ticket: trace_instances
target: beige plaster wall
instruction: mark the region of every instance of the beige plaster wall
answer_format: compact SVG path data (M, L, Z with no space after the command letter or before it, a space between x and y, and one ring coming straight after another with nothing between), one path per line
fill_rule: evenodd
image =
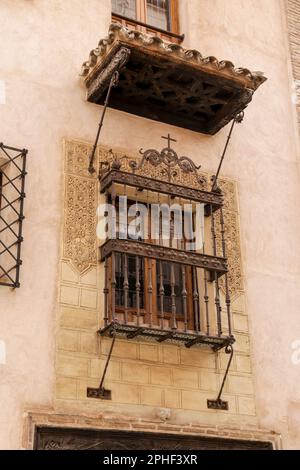
M0 36L1 51L0 80L6 80L6 103L0 105L1 119L1 140L10 145L30 148L23 252L22 289L15 291L0 288L0 339L6 343L6 364L0 364L0 401L5 404L0 411L0 448L13 448L21 446L22 414L25 407L51 406L54 395L54 345L58 292L60 228L62 209L63 138L94 141L100 108L86 103L78 77L80 65L101 37L105 36L109 23L110 9L109 0L51 0L3 0L0 4L1 29ZM300 413L299 366L291 363L292 341L300 339L299 310L300 253L299 236L300 229L298 161L288 62L287 35L283 4L280 0L191 0L187 2L180 0L182 7L182 29L186 34L185 46L199 49L204 54L232 60L235 64L264 71L269 79L256 94L247 111L244 123L236 130L223 171L225 175L238 181L243 261L251 338L258 424L282 434L284 448L300 447L299 417ZM132 150L142 147L160 147L160 135L170 130L178 142L179 153L190 156L207 171L215 170L228 130L224 129L216 137L208 137L109 110L102 137L102 143Z

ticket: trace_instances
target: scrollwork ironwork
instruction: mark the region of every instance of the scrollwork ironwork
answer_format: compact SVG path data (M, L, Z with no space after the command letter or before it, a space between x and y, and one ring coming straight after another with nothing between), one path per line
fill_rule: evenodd
M175 180L179 172L181 172L186 175L193 175L201 188L203 188L207 183L206 177L198 173L202 165L197 166L189 157L183 156L179 157L176 151L170 147L170 140L177 142L168 135L168 146L163 148L160 152L158 150L150 148L146 150L140 149L139 153L142 157L139 161L133 159L128 162L129 168L133 174L142 173L148 163L155 168L162 166L160 174L165 176L169 182ZM106 162L102 162L100 170L100 178L104 176L110 169L119 170L122 168L122 160L127 157L123 157L119 158L113 158Z

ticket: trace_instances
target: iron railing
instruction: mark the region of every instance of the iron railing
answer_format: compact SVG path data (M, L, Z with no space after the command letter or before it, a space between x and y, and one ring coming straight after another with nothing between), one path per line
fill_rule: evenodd
M189 347L199 344L206 344L215 349L223 348L234 342L232 334L229 291L227 279L227 271L224 221L222 208L215 212L211 210L211 226L212 254L208 255L194 251L188 251L146 243L142 241L110 239L101 247L101 258L104 263L105 278L104 293L104 327L98 332L102 335L118 334L129 339L139 337L160 342L177 342ZM220 233L219 248L217 243L216 225L218 221ZM222 256L216 256L221 248Z
M0 175L1 179L0 184L0 286L6 286L14 288L20 287L20 268L22 264L21 255L21 245L23 241L22 231L23 231L24 210L25 188L26 164L27 150L10 147L0 142Z
M176 263L171 263L146 257L129 255L125 253L112 252L105 260L104 315L104 328L99 331L101 335L109 335L113 332L129 339L140 337L150 340L174 342L184 344L187 348L199 344L206 344L216 349L221 348L233 342L231 331L230 316L222 315L222 309L220 297L220 289L217 276L212 278L211 272L203 268ZM166 281L166 271L170 272Z

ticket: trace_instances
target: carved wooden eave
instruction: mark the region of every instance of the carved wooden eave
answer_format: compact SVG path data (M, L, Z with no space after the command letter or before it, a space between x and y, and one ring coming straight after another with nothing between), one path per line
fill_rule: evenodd
M177 44L167 42L157 37L126 28L118 24L111 24L107 38L100 40L98 46L90 52L89 60L83 63L82 75L87 89L87 101L103 105L106 90L114 72L121 69L119 84L112 91L109 103L110 107L154 120L208 134L215 134L249 104L255 91L266 79L261 72L251 72L245 68L236 68L231 61L219 61L214 57L203 57L197 50L187 50Z

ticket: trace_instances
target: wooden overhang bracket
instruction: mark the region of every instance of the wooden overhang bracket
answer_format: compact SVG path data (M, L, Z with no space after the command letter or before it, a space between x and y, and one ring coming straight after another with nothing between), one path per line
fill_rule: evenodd
M228 363L226 370L220 389L218 396L216 399L208 399L207 402L207 407L210 409L219 410L223 410L228 411L229 409L229 405L227 401L223 401L221 397L222 395L223 390L229 371L233 357L234 350L231 344L228 344L225 349L225 353L230 355Z
M215 134L239 114L252 100L254 93L266 80L262 72L252 72L246 68L235 67L231 61L225 60L220 61L213 57L203 57L201 53L195 50L188 50L177 44L168 42L154 35L146 34L113 23L109 29L108 37L100 40L97 47L90 52L89 60L84 62L81 74L87 91L87 100L93 103L103 105L111 76L116 70L121 70L119 83L112 90L109 102L110 107L135 115L211 135Z
M111 390L109 390L104 387L104 383L107 371L110 361L115 343L116 337L115 325L113 322L111 325L112 329L110 333L111 338L112 336L112 341L108 356L106 362L100 382L99 386L98 388L94 388L88 387L87 390L87 397L89 398L93 398L105 400L111 400L112 398L111 394Z

